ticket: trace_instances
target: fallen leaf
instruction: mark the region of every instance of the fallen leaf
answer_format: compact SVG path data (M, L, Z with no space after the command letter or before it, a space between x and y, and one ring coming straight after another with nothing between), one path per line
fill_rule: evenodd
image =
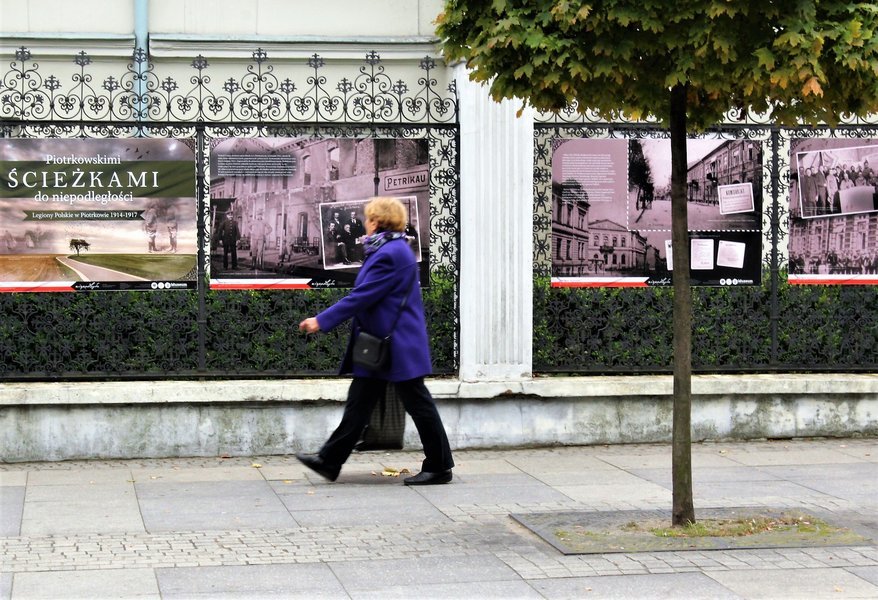
M263 466L259 463L252 463L251 467L259 469Z
M293 483L292 480L283 480L283 483L286 484L291 484Z
M309 495L314 495L315 493L316 492L312 489L310 489L306 492L308 496Z
M382 475L388 477L399 477L400 471L394 468L390 467L385 467L383 471L382 470Z

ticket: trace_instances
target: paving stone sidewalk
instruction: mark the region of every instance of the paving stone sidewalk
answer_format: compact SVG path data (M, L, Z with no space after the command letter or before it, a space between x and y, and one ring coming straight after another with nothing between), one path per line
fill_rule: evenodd
M669 444L458 452L453 484L408 489L399 478L383 475L386 468L416 472L421 456L417 451L354 454L336 483L327 483L287 456L0 464L0 598L204 598L878 598L878 549L874 546L666 552L565 556L510 518L509 514L560 511L667 510L670 521L671 455ZM692 449L696 508L787 507L824 515L878 539L878 439L849 439L696 444Z

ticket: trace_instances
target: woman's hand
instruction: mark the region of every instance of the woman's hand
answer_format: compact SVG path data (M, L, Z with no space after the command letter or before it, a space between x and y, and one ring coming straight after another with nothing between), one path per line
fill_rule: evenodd
M310 317L312 318L307 318L300 322L299 326L299 330L308 333L315 333L320 331L319 323L315 317Z

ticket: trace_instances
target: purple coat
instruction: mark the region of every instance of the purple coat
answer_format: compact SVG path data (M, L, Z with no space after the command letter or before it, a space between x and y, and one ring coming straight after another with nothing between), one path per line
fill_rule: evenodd
M351 293L316 316L321 331L329 331L351 318L357 317L340 369L340 374L351 373L357 377L375 377L391 381L404 381L427 375L432 372L427 333L420 287L418 283L418 265L410 248L404 239L395 239L387 242L367 258L356 279ZM374 372L351 364L352 343L359 332L357 325L372 334L381 337L392 334L390 367L386 370ZM400 312L400 306L405 295L409 298ZM399 317L392 332L390 330L399 313Z

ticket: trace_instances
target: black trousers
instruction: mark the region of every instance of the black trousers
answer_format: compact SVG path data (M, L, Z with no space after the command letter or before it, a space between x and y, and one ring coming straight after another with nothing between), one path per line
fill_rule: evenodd
M454 465L447 436L435 404L422 378L393 383L407 413L411 416L420 436L425 456L422 466L422 471L437 472L451 469ZM351 383L341 422L319 451L319 455L328 465L342 465L350 455L364 430L378 401L386 392L387 381L382 379L355 377Z

